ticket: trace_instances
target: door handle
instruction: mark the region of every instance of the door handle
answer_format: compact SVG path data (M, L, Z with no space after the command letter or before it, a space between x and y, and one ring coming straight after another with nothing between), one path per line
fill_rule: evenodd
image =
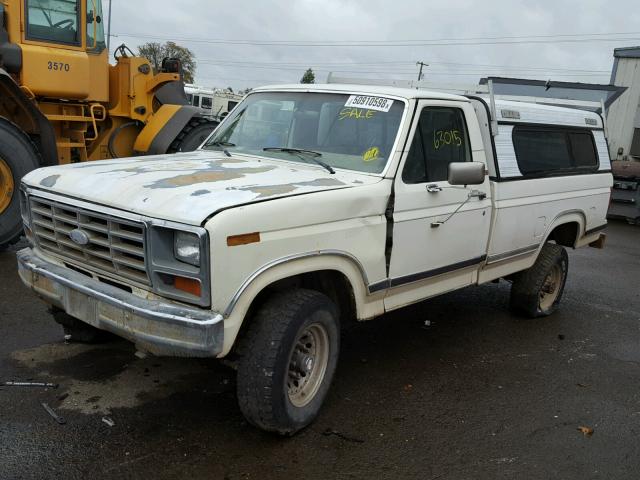
M442 187L441 187L436 184L430 184L426 186L427 192L432 193L436 193L442 191Z
M477 190L472 190L469 194L469 198L479 198L480 200L484 200L487 196L488 195L484 192Z

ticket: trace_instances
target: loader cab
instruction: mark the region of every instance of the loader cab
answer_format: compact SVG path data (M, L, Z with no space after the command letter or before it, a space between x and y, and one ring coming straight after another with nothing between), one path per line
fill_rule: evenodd
M105 41L101 0L23 0L22 5L22 13L24 29L22 35L23 68L21 74L21 83L37 96L61 99L89 100L103 102L109 99L108 69L108 54Z

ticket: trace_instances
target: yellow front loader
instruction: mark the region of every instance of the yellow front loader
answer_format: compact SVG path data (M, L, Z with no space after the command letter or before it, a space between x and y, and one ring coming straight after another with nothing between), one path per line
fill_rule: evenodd
M136 56L123 45L116 49L114 66L110 64L104 37L101 0L0 0L0 249L16 241L21 233L18 186L23 175L40 166L140 155L158 154L194 150L215 127L216 123L198 116L198 109L189 105L183 88L180 63L174 59L165 59L160 72L154 72L148 60Z

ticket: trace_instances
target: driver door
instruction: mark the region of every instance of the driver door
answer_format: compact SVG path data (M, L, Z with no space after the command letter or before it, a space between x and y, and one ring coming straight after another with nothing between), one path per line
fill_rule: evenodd
M419 102L410 135L409 151L404 154L394 184L393 240L389 271L391 288L385 299L385 309L390 310L441 293L469 285L476 281L478 268L485 259L491 221L490 185L488 175L482 185L454 186L448 183L448 165L453 162L473 161L486 163L484 149L478 123L472 106L468 102L423 100Z

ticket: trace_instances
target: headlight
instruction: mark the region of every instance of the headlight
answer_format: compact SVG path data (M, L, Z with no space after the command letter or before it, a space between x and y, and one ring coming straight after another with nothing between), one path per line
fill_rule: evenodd
M177 231L174 234L174 254L177 260L196 266L200 266L200 259L201 255L200 248L200 238L195 234L187 232Z
M210 276L209 241L208 233L204 228L191 226L165 221L159 221L155 224L150 220L147 232L147 252L149 269L153 291L158 295L188 303L194 303L203 307L208 307L211 301L210 292L211 283Z

